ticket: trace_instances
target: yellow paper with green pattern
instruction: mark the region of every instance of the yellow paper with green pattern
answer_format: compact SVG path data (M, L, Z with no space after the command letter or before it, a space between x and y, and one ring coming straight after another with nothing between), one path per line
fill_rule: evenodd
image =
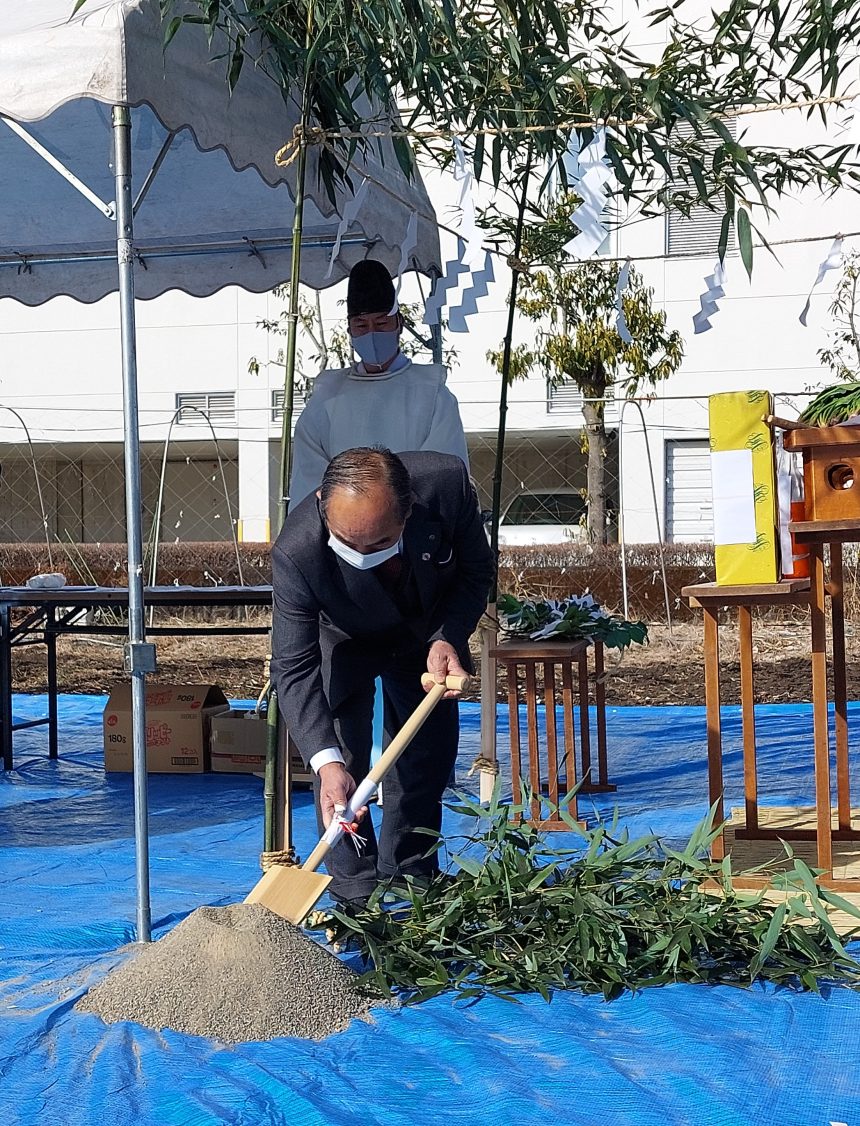
M720 485L716 479L719 470L712 456L712 478L714 486L715 529L719 528L722 514L722 532L715 535L716 580L718 585L740 585L774 583L778 581L778 514L773 433L762 417L772 412L772 400L768 391L745 391L716 394L709 397L710 446L712 454L727 451L750 451L751 477L737 474L735 489L751 490L751 497L736 497L737 507L720 513ZM739 513L747 518L737 517L738 535L744 542L724 542L731 534L731 516Z

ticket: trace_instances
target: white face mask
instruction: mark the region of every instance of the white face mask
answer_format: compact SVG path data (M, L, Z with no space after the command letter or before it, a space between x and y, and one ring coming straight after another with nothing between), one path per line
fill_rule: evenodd
M351 337L353 349L363 362L375 366L383 365L394 358L399 350L399 330L382 332L372 331L360 336Z
M355 549L345 544L330 533L328 545L340 558L353 567L360 570L369 570L381 564L399 553L402 541L402 537L394 544L387 548L367 554L363 554Z

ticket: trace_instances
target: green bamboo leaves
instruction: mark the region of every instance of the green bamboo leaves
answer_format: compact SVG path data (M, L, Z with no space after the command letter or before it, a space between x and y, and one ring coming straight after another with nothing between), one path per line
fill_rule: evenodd
M407 128L422 130L422 139L399 137L394 143L396 160L411 171L413 145L429 151L443 164L450 159L450 130L476 138L473 156L477 176L488 166L495 187L508 178L530 144L534 159L562 175L573 122L587 135L594 123L609 123L608 155L617 179L617 192L625 201L638 200L644 209L670 207L686 214L699 203L725 216L719 254L725 254L731 227L736 225L744 265L751 270L753 248L750 207L768 213L776 196L809 185L824 191L860 182L854 149L849 145L804 145L792 150L763 146L733 136L725 122L740 110L809 99L836 92L847 60L855 54L860 0L726 0L720 9L691 22L683 5L644 5L645 23L662 24L663 51L637 53L629 30L611 9L577 0L440 0L197 0L159 0L168 40L177 33L177 20L200 25L193 32L226 37L223 57L231 86L239 79L240 54L267 72L288 96L305 87L310 101L310 120L331 135L319 153L320 175L330 187L347 176L354 138L338 137L367 125L369 103L384 110L396 103L402 107ZM306 28L315 29L312 49L306 39Z
M759 977L788 986L817 990L822 979L860 985L860 966L846 951L827 916L828 905L860 917L860 911L831 892L818 887L808 866L793 857L794 867L773 879L787 894L777 907L764 903L760 894L734 892L727 864L709 862L705 851L713 835L706 822L699 826L684 849L665 848L652 836L631 840L612 823L585 830L566 817L576 838L570 847L551 848L538 830L511 821L516 809L500 801L498 790L488 808L464 797L453 809L475 820L475 832L463 842L451 866L456 875L411 887L399 908L383 910L381 890L357 916L336 915L339 935L352 937L371 964L364 978L367 989L385 995L396 989L405 1001L418 1002L448 990L467 1000L487 993L513 1000L522 993L537 993L548 999L553 991L571 989L613 998L625 991L674 982L748 985Z

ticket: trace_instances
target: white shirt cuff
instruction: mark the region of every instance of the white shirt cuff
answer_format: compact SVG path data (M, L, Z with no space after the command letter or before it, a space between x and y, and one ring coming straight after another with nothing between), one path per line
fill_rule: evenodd
M310 757L310 766L314 773L319 773L320 768L325 765L332 763L346 763L339 748L335 747L330 747L322 750Z

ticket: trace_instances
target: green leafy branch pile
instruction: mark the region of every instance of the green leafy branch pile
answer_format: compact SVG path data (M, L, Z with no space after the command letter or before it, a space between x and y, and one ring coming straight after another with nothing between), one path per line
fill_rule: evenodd
M534 640L599 640L608 648L625 648L633 643L642 644L647 640L647 626L643 621L631 622L619 616L612 615L603 609L590 594L559 599L519 600L509 594L502 594L497 601L500 626L508 636Z
M654 837L615 839L615 824L584 830L562 808L560 813L581 839L580 848L551 849L537 829L511 821L520 808L501 804L497 794L487 808L465 798L453 810L476 819L476 833L467 839L468 851L453 857L457 874L434 878L427 887L409 883L402 906L385 910L380 889L356 915L335 912L335 937L353 939L372 968L363 976L366 989L387 997L395 989L406 1002L419 1002L451 989L464 999L489 994L511 999L522 993L537 993L548 1000L553 990L577 990L613 998L625 991L674 982L750 984L757 978L815 991L822 978L860 985L860 965L847 953L826 913L832 905L860 917L860 912L831 891L816 886L811 870L795 857L793 869L776 877L787 894L777 907L763 902L760 893L735 893L728 868L703 858L713 834L703 822L682 852L660 845Z

